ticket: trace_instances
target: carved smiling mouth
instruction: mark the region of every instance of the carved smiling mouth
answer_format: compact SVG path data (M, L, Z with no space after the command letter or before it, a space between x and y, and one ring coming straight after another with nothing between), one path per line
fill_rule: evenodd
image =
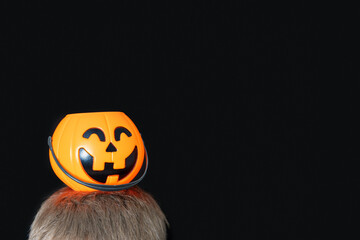
M125 160L125 168L121 169L114 169L113 167L114 163L105 163L104 170L93 170L93 156L88 153L84 148L80 148L79 151L79 156L83 167L87 174L93 179L99 182L104 183L106 182L108 176L113 175L117 175L119 176L119 180L123 178L131 172L135 165L138 154L137 146L135 146L132 152Z

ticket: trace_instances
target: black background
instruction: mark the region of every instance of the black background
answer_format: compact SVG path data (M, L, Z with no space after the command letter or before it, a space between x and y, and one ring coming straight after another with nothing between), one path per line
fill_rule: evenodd
M67 113L114 110L125 112L137 125L146 143L150 160L149 172L139 185L155 197L170 222L169 239L323 239L330 236L342 237L358 235L360 188L358 143L359 41L357 37L359 17L359 10L352 6L341 5L285 4L239 1L165 2L106 1L75 3L59 2L55 3L26 1L14 4L5 1L0 8L2 23L0 53L4 63L0 65L1 79L2 140L1 153L1 192L2 235L14 239L25 239L33 217L43 200L62 185L50 168L46 142L58 123Z

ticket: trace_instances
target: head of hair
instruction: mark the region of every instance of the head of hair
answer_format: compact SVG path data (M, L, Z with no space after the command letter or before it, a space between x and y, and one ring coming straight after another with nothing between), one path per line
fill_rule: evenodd
M166 229L167 221L165 216L156 202L149 194L137 187L115 192L103 192L99 191L91 192L78 192L66 187L52 194L48 199L44 201L36 215L34 220L30 228L29 240L94 240L145 239L149 240L156 239L166 239Z

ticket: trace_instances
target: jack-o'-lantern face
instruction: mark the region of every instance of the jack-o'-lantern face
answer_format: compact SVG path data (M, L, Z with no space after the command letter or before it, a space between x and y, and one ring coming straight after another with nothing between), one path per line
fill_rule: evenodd
M147 159L145 148L141 136L133 122L123 112L96 112L92 113L87 113L69 114L58 125L51 139L49 139L51 165L57 176L66 184L75 190L81 191L108 190L120 190L126 188L132 180L142 174L144 175L146 171L144 166Z

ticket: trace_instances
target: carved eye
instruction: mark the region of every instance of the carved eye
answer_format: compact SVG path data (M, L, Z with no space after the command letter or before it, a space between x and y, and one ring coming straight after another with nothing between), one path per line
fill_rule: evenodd
M92 128L88 129L88 130L84 132L83 137L88 139L92 134L96 134L98 136L99 140L103 142L105 141L105 137L104 133L101 129L97 128Z
M116 141L120 141L121 132L122 133L124 133L128 136L126 137L130 137L132 136L131 132L127 129L123 127L117 127L114 132L114 136Z

